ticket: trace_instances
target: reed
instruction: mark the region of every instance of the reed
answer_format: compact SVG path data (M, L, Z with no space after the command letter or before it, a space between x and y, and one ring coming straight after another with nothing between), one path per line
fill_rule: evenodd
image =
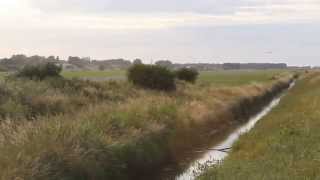
M2 86L4 92L8 93L9 100L15 103L12 109L16 109L21 105L21 116L16 117L17 112L12 112L12 115L5 113L0 128L0 176L2 180L13 179L66 179L70 180L87 179L129 179L136 178L170 161L178 161L182 152L197 145L201 140L203 134L213 130L222 131L230 125L240 123L248 116L256 111L274 96L286 88L292 79L292 75L287 75L266 83L224 88L211 86L204 87L180 82L175 92L163 92L147 90L136 88L124 82L93 83L95 82L73 80L60 82L55 80L41 82L29 81L7 81L6 86ZM7 108L11 106L1 104ZM8 99L2 101L8 103ZM32 118L28 118L30 113ZM25 103L26 98L29 102Z

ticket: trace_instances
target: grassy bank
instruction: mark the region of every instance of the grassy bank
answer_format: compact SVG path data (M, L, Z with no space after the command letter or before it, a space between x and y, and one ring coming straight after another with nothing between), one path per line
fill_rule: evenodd
M258 179L281 179L285 180L302 179L320 179L319 169L320 163L319 159L320 155L320 145L319 141L320 135L319 129L320 125L319 117L320 99L320 72L314 72L304 76L282 101L280 105L258 123L254 130L240 138L240 140L236 145L230 155L222 165L210 170L200 179L204 180L219 179L237 180Z
M179 160L182 151L197 145L205 132L224 129L224 127L239 123L253 112L251 107L260 107L276 93L288 86L291 75L284 75L260 84L250 84L237 87L217 87L209 85L190 85L179 82L177 91L168 93L139 89L125 82L94 82L74 80L49 80L41 82L26 80L9 80L1 84L2 90L6 94L0 101L3 112L0 128L0 179L64 179L68 180L79 179L127 179L135 177L155 168L169 161ZM21 108L21 112L14 112Z

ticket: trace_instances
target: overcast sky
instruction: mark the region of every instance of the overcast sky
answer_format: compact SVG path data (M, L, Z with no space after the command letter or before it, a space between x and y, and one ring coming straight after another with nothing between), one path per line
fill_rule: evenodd
M70 55L75 56L91 57L95 59L124 58L130 59L141 58L146 62L161 59L169 59L175 62L208 62L212 63L223 62L284 62L294 65L320 65L320 0L0 0L0 57L8 57L14 54L22 53L28 55L36 54L45 56L56 55L64 58Z

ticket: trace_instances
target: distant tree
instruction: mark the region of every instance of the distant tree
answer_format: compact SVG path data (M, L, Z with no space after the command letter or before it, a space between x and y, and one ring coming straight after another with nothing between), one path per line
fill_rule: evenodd
M103 71L107 68L103 65L99 65L99 70L101 71Z
M91 57L82 57L81 60L91 62Z
M18 71L17 75L15 76L20 77L22 77L30 79L38 80L42 80L48 77L60 77L60 74L62 70L62 67L54 64L55 63L44 63L46 64L34 65L29 65L25 66L22 70Z
M134 64L128 71L128 80L134 84L145 88L159 90L163 90L167 91L174 90L176 86L175 85L175 79L174 74L170 70L165 67L160 66L152 65Z
M68 63L72 64L80 68L82 68L91 63L89 62L91 61L89 61L85 59L81 59L80 57L74 56L76 57L70 56L69 55L68 62Z
M143 63L141 59L135 59L133 62L133 64L143 64Z
M161 61L157 61L155 64L159 66L162 66L168 68L172 68L173 64L171 61L167 60L159 60Z
M19 54L17 55L13 55L10 59L13 61L26 61L27 60L27 56L23 54Z
M14 55L10 58L4 61L3 63L7 68L12 70L16 70L20 69L27 64L28 59L27 56L26 56L22 54L17 54L19 55Z
M37 55L35 55L28 58L29 61L37 62L40 62L46 59L45 57Z
M68 62L76 61L80 61L82 59L80 57L74 56L69 56L68 58Z
M50 56L46 59L50 62L55 62L56 60L55 56Z
M183 80L188 82L195 83L195 81L196 81L199 74L199 72L195 69L187 68L184 68L180 69L175 72L176 76L179 80Z
M28 60L27 56L23 55L24 54L20 54L18 55L14 55L10 58L10 62L8 63L13 64L15 64L17 67L22 66L25 64L26 64L27 60Z

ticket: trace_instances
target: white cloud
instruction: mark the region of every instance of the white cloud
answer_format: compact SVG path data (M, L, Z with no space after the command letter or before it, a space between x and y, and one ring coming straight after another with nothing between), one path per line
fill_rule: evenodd
M221 13L229 13L233 11L233 8L243 5L249 5L250 3L246 1L242 0L222 0L200 0L202 1L194 0L163 0L159 1L153 0L89 0L67 0L69 1L61 0L29 0L32 6L47 12L96 12L105 13L116 12L143 13L158 12L165 13L188 12L205 13L209 14L214 13L214 14Z
M186 26L226 26L250 24L292 23L311 22L316 22L320 21L320 2L315 0L271 0L267 1L259 0L241 0L237 1L231 0L223 1L219 0L205 0L200 2L196 0L178 0L174 1L170 0L159 1L141 0L134 1L124 0L106 0L108 1L96 0L89 1L87 0L46 0L2 0L0 3L0 16L0 21L8 28L59 28L63 29L68 28L88 29L135 30L158 29Z
M48 55L53 54L66 56L70 55L97 56L101 58L108 57L151 57L170 58L203 57L208 59L212 57L239 57L244 58L249 57L254 58L263 56L265 51L275 51L281 51L277 57L281 58L288 54L297 57L303 57L307 54L309 58L317 59L320 40L315 36L320 26L314 27L310 25L320 25L320 0L164 0L160 1L150 0L8 0L0 0L0 38L2 42L0 46L0 54L22 53ZM180 29L188 31L183 34ZM278 27L267 29L263 27ZM206 29L211 30L203 34ZM298 38L301 43L296 42ZM264 39L265 34L269 35ZM218 32L220 28L224 30Z

